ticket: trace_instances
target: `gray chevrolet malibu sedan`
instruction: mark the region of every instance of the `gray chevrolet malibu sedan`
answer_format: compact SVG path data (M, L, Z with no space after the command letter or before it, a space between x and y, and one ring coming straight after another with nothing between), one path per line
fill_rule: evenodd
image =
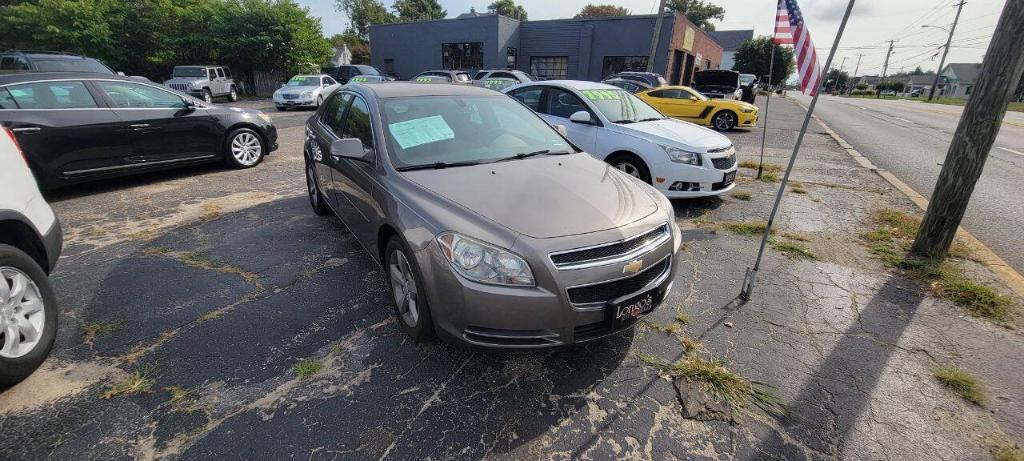
M660 304L670 290L681 240L671 203L651 186L581 152L534 113L515 100L491 90L472 86L393 83L374 85L350 84L330 95L307 124L304 151L310 205L318 215L336 214L385 271L399 325L418 341L437 334L445 339L484 347L529 348L556 346L596 339L628 328Z

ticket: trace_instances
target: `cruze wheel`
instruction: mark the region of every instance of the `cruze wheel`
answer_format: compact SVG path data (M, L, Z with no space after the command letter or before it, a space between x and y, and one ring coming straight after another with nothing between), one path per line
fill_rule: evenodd
M431 338L434 334L433 325L425 295L422 291L423 286L418 268L405 246L397 237L392 237L388 242L386 250L385 268L388 272L387 277L392 299L395 305L395 313L403 330L411 337L416 340L423 340Z
M324 202L323 196L319 189L319 188L316 178L315 165L307 160L306 165L306 173L308 194L311 206L315 214L323 216L329 213L327 206Z
M13 385L27 377L45 360L54 342L57 326L57 310L55 297L46 274L32 258L15 247L0 244L0 386Z
M609 158L608 163L610 164L615 168L629 175L640 179L647 183L651 183L651 177L648 169L644 163L635 157L624 155Z
M261 138L255 131L247 128L241 128L234 131L229 135L225 144L225 158L228 165L237 168L248 168L256 165L262 160L265 151L265 147Z
M713 123L714 128L719 131L728 131L733 129L737 124L737 117L732 111L722 111L714 116Z

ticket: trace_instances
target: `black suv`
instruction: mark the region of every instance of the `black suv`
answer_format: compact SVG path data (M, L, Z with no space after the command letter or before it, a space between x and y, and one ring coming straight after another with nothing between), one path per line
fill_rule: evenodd
M0 53L0 74L23 72L83 72L107 74L112 75L116 73L100 61L93 58L57 52L43 51L19 51L13 50Z
M382 80L386 78L374 67L367 65L342 65L335 69L326 73L342 84L347 84L351 78L358 76L381 77Z

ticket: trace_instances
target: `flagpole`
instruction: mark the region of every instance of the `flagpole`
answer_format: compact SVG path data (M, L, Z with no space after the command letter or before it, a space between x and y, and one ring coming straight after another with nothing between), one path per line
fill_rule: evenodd
M762 139L756 179L760 180L763 172L764 150L766 139L768 117L770 100L772 92L772 85L774 58L777 44L775 42L776 35L774 31L773 33L771 41L772 46L768 76L768 89L764 111L764 115L762 125Z
M822 79L815 82L814 95L806 112L803 122L786 170L775 198L764 232L755 263L753 268L748 268L745 277L743 286L739 297L744 300L749 300L757 281L757 276L764 253L780 203L799 152L800 147L819 97ZM849 0L849 2L824 66L825 72L829 69L846 26L854 4L856 0Z

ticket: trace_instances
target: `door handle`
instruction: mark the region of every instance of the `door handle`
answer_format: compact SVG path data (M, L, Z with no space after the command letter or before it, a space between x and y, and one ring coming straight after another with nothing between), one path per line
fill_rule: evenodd
M132 127L130 128L137 129L148 128L152 125L148 124L133 124L129 126Z
M41 128L39 127L20 127L16 128L12 128L11 131L14 132L37 132L41 130Z

